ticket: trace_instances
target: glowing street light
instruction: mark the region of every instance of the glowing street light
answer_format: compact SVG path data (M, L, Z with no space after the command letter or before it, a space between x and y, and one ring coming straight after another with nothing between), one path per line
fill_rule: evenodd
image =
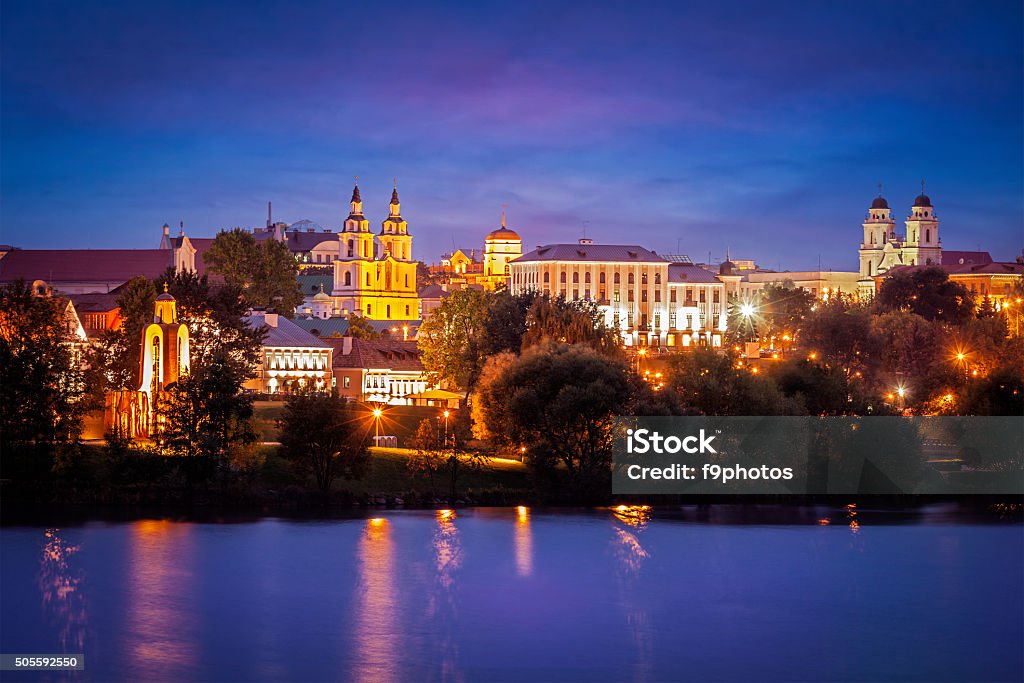
M383 412L380 407L375 407L372 412L373 417L374 421L375 431L375 441L374 445L376 446L378 440L380 427L380 423Z

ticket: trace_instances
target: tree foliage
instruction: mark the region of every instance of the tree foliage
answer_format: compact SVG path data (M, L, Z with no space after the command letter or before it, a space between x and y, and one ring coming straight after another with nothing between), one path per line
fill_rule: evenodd
M348 315L348 335L356 339L363 339L368 340L379 339L381 335L371 324L367 319L358 314L353 312Z
M272 239L257 241L253 234L238 228L220 232L204 255L204 260L210 272L221 275L228 284L239 288L248 306L255 308L272 308L282 315L291 316L303 300L303 294L297 280L298 264L285 243Z
M475 289L465 289L452 292L421 326L417 337L424 365L434 383L443 383L464 389L468 396L476 385L485 358L483 338L489 314L491 294Z
M357 479L364 473L368 460L369 423L365 412L356 405L336 396L311 393L295 393L287 398L280 425L281 455L296 464L300 470L312 476L321 492L329 491L335 478Z
M975 315L975 308L971 295L963 285L950 281L946 272L938 266L918 269L899 270L884 280L874 301L874 305L881 311L898 311L911 312L931 321L936 320L953 324L961 324Z
M20 281L0 286L0 452L5 454L16 444L39 442L53 443L74 441L78 438L84 413L88 406L88 389L78 354L73 347L65 312L67 304L66 300L35 295L27 283Z
M672 356L667 363L667 382L676 392L683 406L691 412L706 415L776 415L799 414L803 411L796 402L786 399L770 379L752 374L747 369L738 367L737 359L730 354L718 352L712 349L702 348Z
M498 372L489 372L476 397L477 415L486 427L486 431L497 444L516 449L525 446L531 467L536 471L550 470L557 462L564 465L577 491L599 490L609 475L613 416L626 413L630 399L629 371L625 362L602 354L587 345L548 344L529 348Z

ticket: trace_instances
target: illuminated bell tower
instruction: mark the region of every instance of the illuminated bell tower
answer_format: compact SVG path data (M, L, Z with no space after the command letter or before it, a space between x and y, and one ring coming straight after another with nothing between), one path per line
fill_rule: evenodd
M915 200L911 212L906 221L906 240L903 256L904 263L908 265L940 265L942 261L941 248L938 227L939 223L930 199L924 192L924 183L922 180L922 192Z
M860 278L869 278L878 274L883 262L885 245L892 241L895 235L895 222L891 214L891 210L886 199L880 194L873 201L863 225L864 236L860 249Z
M372 260L374 256L374 235L370 232L369 224L363 213L363 204L357 183L354 187L350 203L350 213L344 222L341 235L341 260L355 260L359 259Z
M393 191L389 205L389 217L383 221L381 233L379 238L385 250L396 260L411 261L411 247L412 237L408 232L407 222L402 218L400 211L400 204L396 185Z
M165 283L163 292L156 298L153 321L144 327L142 337L141 370L141 385L139 391L147 395L150 407L154 405L154 397L189 372L189 334L187 326L178 322L175 298L169 294Z

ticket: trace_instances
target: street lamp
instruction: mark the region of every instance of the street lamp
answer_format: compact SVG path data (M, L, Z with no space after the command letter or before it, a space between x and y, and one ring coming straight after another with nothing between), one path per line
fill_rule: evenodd
M374 420L375 428L375 446L379 437L379 433L380 421L383 412L380 407L375 407L372 412Z
M451 412L447 409L443 411L443 415L445 422L445 426L444 443L447 447L448 441L448 420Z

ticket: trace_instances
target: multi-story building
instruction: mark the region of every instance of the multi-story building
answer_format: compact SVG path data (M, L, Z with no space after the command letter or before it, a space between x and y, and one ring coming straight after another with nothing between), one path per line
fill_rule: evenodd
M863 299L872 297L875 289L874 278L897 266L941 265L943 261L938 219L930 198L924 194L922 182L922 193L916 197L905 223L905 235L897 234L891 210L886 199L880 195L873 201L863 225L863 241L859 249L860 263L858 292Z
M725 285L715 274L686 260L671 261L646 248L634 245L594 245L590 239L581 239L578 244L555 244L541 246L510 262L510 289L513 294L534 290L553 297L562 296L569 300L587 300L595 302L605 317L606 324L620 331L626 346L684 347L694 345L720 346L726 326L727 306Z
M383 339L369 340L347 336L340 338L327 338L323 340L333 349L333 372L338 394L356 400L393 405L414 405L415 396L427 390L430 385L421 360L421 353L415 342Z
M332 386L332 347L286 318L274 313L256 311L245 318L252 327L267 327L255 378L244 384L245 389L267 394L289 393L303 389L312 389L318 391L328 391Z

